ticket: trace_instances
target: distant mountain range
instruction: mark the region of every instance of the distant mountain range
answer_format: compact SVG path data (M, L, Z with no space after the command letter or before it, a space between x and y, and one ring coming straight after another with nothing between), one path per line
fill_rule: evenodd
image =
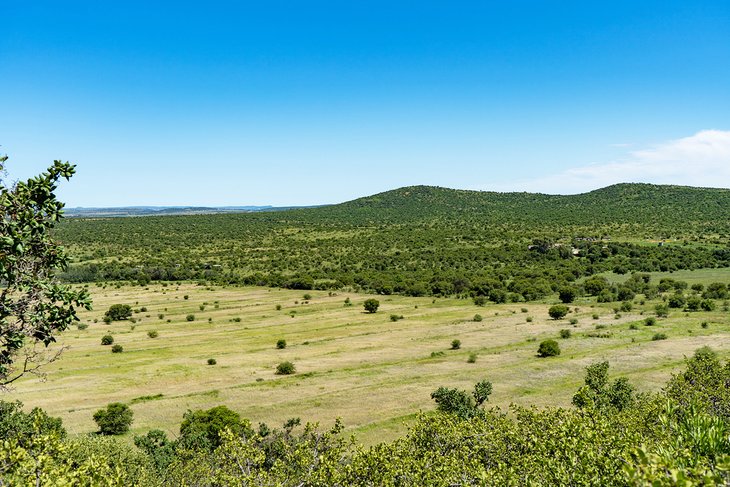
M246 213L280 211L302 208L314 208L318 206L298 206L278 207L270 206L234 206L212 207L178 206L140 206L118 207L77 207L64 209L64 216L69 217L82 217L86 218L101 217L157 216L178 215L213 214L242 213Z

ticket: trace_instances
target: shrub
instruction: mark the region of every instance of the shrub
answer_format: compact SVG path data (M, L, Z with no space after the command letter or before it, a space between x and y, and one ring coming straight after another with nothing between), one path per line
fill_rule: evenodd
M576 292L575 288L571 287L564 287L559 292L559 298L562 303L572 303L576 296Z
M205 310L205 306L206 305L203 304L199 305L199 309L200 311L204 311Z
M657 304L655 307L655 313L657 317L668 317L669 313L669 309L668 305L664 304Z
M404 318L403 315L391 314L390 316L390 320L394 322L398 321Z
M131 306L124 304L114 304L106 311L105 316L105 323L108 317L109 322L114 321L119 321L127 319L132 316L132 310Z
M713 300L709 299L705 299L701 301L700 306L702 310L707 311L714 311L716 307L715 303Z
M706 321L705 321L701 323L701 327L704 329L707 329L709 325L710 324Z
M578 323L578 319L576 318L571 318L569 321L570 324L573 325L577 325Z
M528 312L528 308L521 308L521 312L523 313L527 313Z
M558 305L554 305L549 308L548 313L550 317L556 320L560 319L566 316L568 312L568 307L564 305L560 304Z
M632 302L630 301L623 301L621 305L620 310L624 312L629 312L632 310L633 306Z
M120 435L127 432L133 420L133 412L126 404L115 402L117 403L110 403L105 409L101 409L94 413L93 418L99 428L100 433L104 435Z
M565 339L567 339L571 337L571 330L567 329L564 329L560 330L560 338Z
M598 313L594 313L592 316L592 319L597 320L598 320L600 316L599 315Z
M277 304L275 307L276 310L279 311L282 309L282 305L281 304Z
M148 337L151 338L157 338L159 335L158 331L154 330L151 330L147 332Z
M308 301L312 299L312 295L308 293L307 293L303 295L303 299L306 301Z
M657 333L652 336L652 340L654 341L663 340L667 339L669 337L664 333Z
M158 319L162 320L163 318L164 320L165 315L160 313L159 315L158 313Z
M529 316L526 317L526 322L529 323L533 322L533 317Z
M644 321L645 326L654 326L656 323L656 318L652 317L646 317Z
M189 296L187 295L185 295L183 296L184 300L188 300L189 298Z
M547 357L558 356L561 352L557 341L553 340L546 340L540 343L537 354L540 357Z
M467 361L469 363L475 363L477 358L477 354L473 352L469 354Z
M480 322L484 319L483 318L480 314L475 314L473 318L473 321L476 322Z
M285 349L287 345L286 340L284 339L279 339L276 343L276 348L279 349Z
M186 320L189 322L191 322L195 320L195 316L193 314L189 314L186 316Z
M112 346L111 351L113 353L122 353L123 351L123 346L119 344L117 344Z
M639 327L638 326L636 323L632 323L629 325L629 329L632 330L638 330Z
M83 330L87 329L89 325L86 323L78 323L77 325L77 329L79 330Z
M217 364L217 360L214 358L210 358L208 359L207 360L207 365L215 365Z
M140 312L147 312L147 308L145 307L141 307L140 310Z
M352 303L350 298L348 296L344 301L344 306L347 307L352 306Z
M277 365L276 370L276 375L287 375L294 374L296 371L295 367L293 363L289 361L285 361Z
M484 296L475 296L473 299L474 304L478 306L485 306L487 302L487 298Z
M104 335L101 340L101 345L109 345L113 344L114 340L113 336L108 334L106 335Z
M373 298L368 298L363 304L364 308L367 313L375 313L378 309L380 304L378 300Z
M451 348L452 350L456 350L460 349L461 345L461 341L457 339L454 339L451 343Z

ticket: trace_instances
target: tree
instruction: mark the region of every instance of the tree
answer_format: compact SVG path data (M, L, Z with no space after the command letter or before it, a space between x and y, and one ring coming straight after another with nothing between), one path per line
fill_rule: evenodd
M561 352L557 341L550 339L551 340L546 340L540 343L539 348L537 354L540 357L550 357L560 355Z
M365 301L363 305L366 312L369 313L375 313L379 307L379 303L380 304L378 300L373 298L370 298Z
M572 303L576 296L576 288L568 286L559 290L559 298L562 303Z
M207 449L212 450L220 445L220 435L226 428L234 434L252 436L253 432L248 421L241 418L239 414L225 406L220 405L207 410L187 411L180 426L180 442L187 447Z
M39 369L42 365L58 358L61 350L49 355L43 350L56 341L56 335L78 320L76 312L77 308L91 309L91 300L86 290L74 290L55 281L53 272L67 268L68 259L63 250L51 237L50 231L62 216L63 203L58 201L54 193L60 178L68 179L75 173L75 166L56 160L47 171L26 181L7 186L1 178L7 156L0 159L0 203L3 213L0 223L0 388L5 387L27 373L41 374Z
M131 306L124 304L115 304L110 306L110 307L105 314L105 317L107 317L112 321L119 321L129 319L132 315L132 310Z
M108 435L120 435L127 432L133 420L133 412L126 404L115 402L108 405L105 409L101 409L94 413L93 418L99 427L101 434Z
M568 307L564 305L560 304L558 305L554 305L549 308L548 313L553 319L557 320L562 318L566 316L568 312Z

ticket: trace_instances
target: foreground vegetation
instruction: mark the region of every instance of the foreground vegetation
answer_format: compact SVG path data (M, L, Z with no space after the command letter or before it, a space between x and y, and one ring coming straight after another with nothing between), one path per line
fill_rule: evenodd
M592 364L574 398L576 409L512 407L508 410L480 408L479 401L441 401L439 414L420 415L405 437L365 449L342 437L340 422L326 430L310 424L300 428L298 419L289 420L281 429L261 424L257 427L224 406L185 414L178 439L172 440L158 429L136 437L133 445L100 436L65 438L62 424L38 409L26 415L11 404L1 403L3 442L0 448L0 476L6 484L143 485L607 485L714 485L730 483L730 363L723 364L709 348L702 348L687 362L685 370L673 377L659 394L636 394L628 380L610 380L607 363ZM474 397L484 403L492 389L482 382L475 390ZM450 392L436 391L442 399ZM457 388L450 395L461 396Z

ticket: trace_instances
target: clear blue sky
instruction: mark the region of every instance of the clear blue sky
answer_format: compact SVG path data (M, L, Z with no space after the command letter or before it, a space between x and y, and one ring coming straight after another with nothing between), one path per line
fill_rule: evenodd
M0 152L7 153L10 177L27 177L57 158L77 163L79 172L59 193L69 206L301 204L333 203L406 185L427 184L459 188L580 192L623 179L730 187L730 97L730 1L639 1L325 2L216 2L105 2L0 0Z

